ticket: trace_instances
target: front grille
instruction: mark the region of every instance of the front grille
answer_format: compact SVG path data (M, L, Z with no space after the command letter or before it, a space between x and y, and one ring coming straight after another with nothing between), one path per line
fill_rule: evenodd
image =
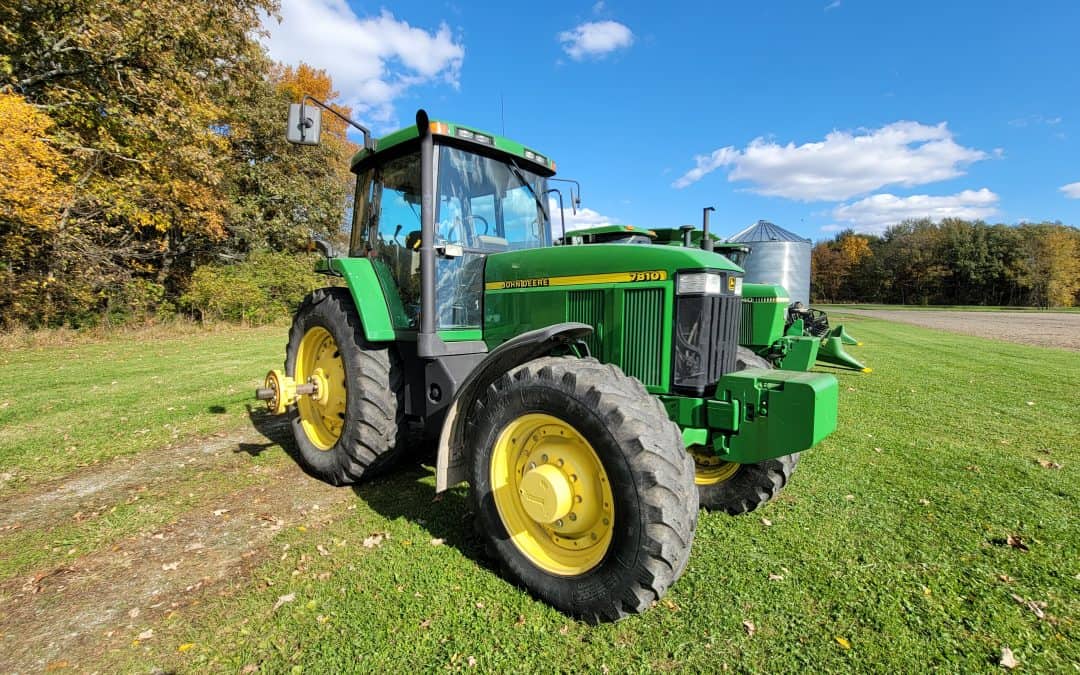
M664 292L662 288L626 290L624 297L623 336L623 371L635 377L648 386L662 386L662 331Z
M677 298L675 332L673 343L673 391L702 397L714 394L717 380L724 374L735 370L742 307L741 298L735 295L681 296Z
M571 322L578 322L587 324L594 327L594 331L584 339L589 349L590 355L600 360L605 358L602 336L600 332L604 323L604 290L583 290L581 291L572 291L567 294L567 320Z

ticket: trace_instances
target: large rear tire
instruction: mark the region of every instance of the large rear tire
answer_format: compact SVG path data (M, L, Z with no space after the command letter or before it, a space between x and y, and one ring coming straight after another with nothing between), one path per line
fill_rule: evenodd
M695 462L695 479L698 489L701 506L710 511L722 511L732 515L744 514L754 510L775 498L786 484L794 471L799 459L798 453L753 464L740 464L723 461L705 448L697 446L688 449ZM769 361L740 346L737 357L736 370L751 368L773 368Z
M525 364L502 376L478 399L469 436L472 449L471 488L477 520L477 531L489 554L499 562L510 577L559 610L591 622L616 620L643 610L662 597L683 571L692 545L698 509L692 461L684 451L678 427L671 422L659 400L616 367L588 359L544 357Z
M386 468L406 451L402 372L392 348L367 342L350 293L344 288L323 288L313 292L304 299L294 318L286 351L286 374L301 384L310 380L318 383L318 396L301 396L288 412L301 462L310 474L333 485L347 485Z

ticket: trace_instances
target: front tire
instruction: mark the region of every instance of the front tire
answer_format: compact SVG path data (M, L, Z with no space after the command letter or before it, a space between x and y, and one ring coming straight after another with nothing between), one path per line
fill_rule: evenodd
M662 597L683 571L692 545L698 507L691 460L683 449L679 428L671 422L659 401L618 368L589 359L546 357L522 365L495 381L478 401L469 435L472 447L471 488L479 534L487 550L515 580L558 609L591 622L616 620L643 610Z
M308 473L333 485L348 485L387 467L403 454L406 448L403 398L403 380L400 366L391 348L367 342L350 293L344 288L323 288L313 292L303 300L294 318L286 351L286 374L300 383L314 381L318 383L318 396L300 396L288 412L301 462Z
M794 471L799 459L798 453L751 464L740 464L721 460L706 448L695 446L688 450L695 462L695 477L701 506L710 511L722 511L734 516L750 512L772 500L786 484ZM773 368L769 361L740 346L736 361L736 371L751 368Z

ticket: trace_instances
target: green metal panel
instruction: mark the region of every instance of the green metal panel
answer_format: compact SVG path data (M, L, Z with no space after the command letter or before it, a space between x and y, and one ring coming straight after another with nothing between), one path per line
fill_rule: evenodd
M739 341L741 345L750 347L756 351L771 345L783 336L787 307L791 302L782 288L774 285L744 283L743 288L743 308Z
M637 378L648 387L664 387L662 348L664 320L664 293L662 288L647 288L645 289L629 289L624 292L622 319L622 369L628 374Z
M330 262L331 268L345 278L362 323L365 336L369 341L391 341L395 339L395 334L387 297L397 300L397 293L385 294L371 261L367 258L333 258Z
M493 282L503 282L553 278L570 275L599 274L634 271L665 271L670 280L678 270L697 269L709 269L741 273L741 269L722 255L691 248L659 246L631 246L616 244L597 244L588 246L562 246L513 251L489 255L486 262L485 279L491 292ZM509 287L505 290L520 291L523 287Z
M603 290L569 291L566 295L566 321L584 323L594 327L594 333L585 339L591 355L599 360L604 360L603 339L605 330L604 303L604 294Z
M839 384L834 376L824 374L777 370L749 369L723 376L718 383L717 397L722 400L739 402L741 407L738 432L730 435L721 433L713 435L713 448L724 460L742 463L753 463L809 449L836 429Z

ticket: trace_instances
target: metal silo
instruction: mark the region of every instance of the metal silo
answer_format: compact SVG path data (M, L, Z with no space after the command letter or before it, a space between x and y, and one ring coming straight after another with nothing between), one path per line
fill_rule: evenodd
M731 237L729 241L748 245L752 250L742 262L746 282L779 284L786 289L792 302L802 302L804 306L809 306L811 250L811 240L803 238L768 221L760 220Z

